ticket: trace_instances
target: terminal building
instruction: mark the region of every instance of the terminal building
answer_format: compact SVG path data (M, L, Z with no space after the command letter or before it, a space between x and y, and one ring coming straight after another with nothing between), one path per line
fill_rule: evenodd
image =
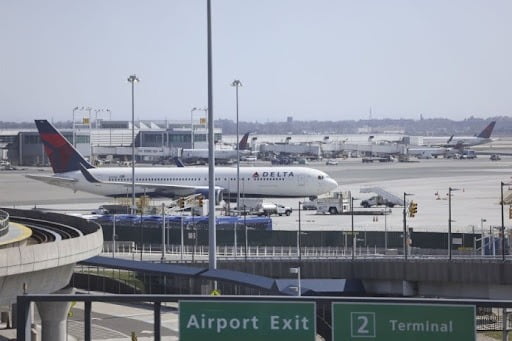
M207 148L207 127L203 124L187 122L149 121L137 121L134 126L135 138L135 154L136 162L161 163L167 163L172 157L180 155L181 148ZM83 124L75 124L75 129L58 129L66 138L74 144L76 149L85 157L97 164L106 163L119 163L131 161L132 149L132 125L130 121L110 121L98 120L90 124L88 120ZM30 130L18 130L0 131L0 159L8 159L13 166L48 166L49 162L45 154L44 149L36 129ZM222 129L215 128L214 139L216 143L222 142ZM195 135L192 140L192 128Z

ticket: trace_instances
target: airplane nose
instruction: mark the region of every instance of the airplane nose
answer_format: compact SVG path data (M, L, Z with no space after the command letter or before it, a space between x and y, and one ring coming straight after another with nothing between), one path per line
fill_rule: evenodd
M338 188L338 184L334 179L330 178L328 179L327 180L326 186L328 189L328 191L330 191L334 190Z

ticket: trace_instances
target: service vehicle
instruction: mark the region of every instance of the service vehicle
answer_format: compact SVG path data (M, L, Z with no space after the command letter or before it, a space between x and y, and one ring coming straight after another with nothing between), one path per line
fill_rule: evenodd
M350 210L351 192L333 192L330 196L326 196L317 198L316 202L317 208L317 213L321 213L324 214L328 213L332 215L338 214L342 214L344 212L349 212Z
M281 216L283 215L290 216L292 212L292 208L280 204L270 203L262 203L259 208L256 214L259 216L269 216L275 214Z
M317 209L317 205L316 200L310 201L312 200L307 200L302 203L302 209L305 210L315 210Z

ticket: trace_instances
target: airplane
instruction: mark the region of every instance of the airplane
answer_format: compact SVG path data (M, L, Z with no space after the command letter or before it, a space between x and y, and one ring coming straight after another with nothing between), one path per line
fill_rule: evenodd
M215 160L217 164L231 164L237 160L237 149L239 150L240 159L244 161L246 157L252 156L248 143L249 131L243 135L243 136L239 142L237 148L231 148L233 147L225 148L219 148L215 150ZM203 164L207 163L208 159L208 149L183 149L181 153L181 159L183 163L190 164Z
M64 137L53 125L46 120L35 120L46 153L50 162L55 175L26 175L27 177L53 185L69 188L76 192L80 191L112 197L118 197L125 196L132 191L132 167L106 167L96 168L87 161L83 157ZM314 198L321 194L332 191L338 187L337 182L324 172L315 169L304 167L240 167L240 188L242 197L309 197ZM135 167L135 191L137 195L143 194L156 197L177 197L195 194L202 194L208 197L208 167L192 167L188 168L172 167ZM215 171L216 185L214 196L217 202L221 200L223 196L236 197L237 179L237 169L233 167L217 167Z
M423 145L435 146L447 148L454 148L460 150L464 148L487 143L492 142L491 135L497 121L491 121L478 135L472 136L463 136L457 137L452 135L448 139L440 137L423 137Z

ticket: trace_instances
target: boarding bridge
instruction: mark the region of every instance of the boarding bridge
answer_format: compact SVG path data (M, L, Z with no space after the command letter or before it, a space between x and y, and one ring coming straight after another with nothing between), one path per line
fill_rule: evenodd
M360 193L375 193L379 195L388 201L396 205L403 205L403 199L379 187L365 187L360 189Z

